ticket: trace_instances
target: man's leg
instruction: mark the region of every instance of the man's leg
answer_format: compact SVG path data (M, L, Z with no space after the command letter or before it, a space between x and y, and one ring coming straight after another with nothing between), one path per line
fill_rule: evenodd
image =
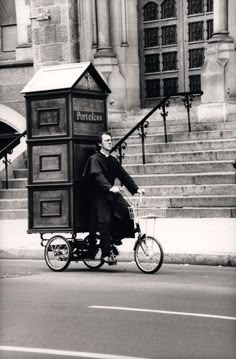
M103 200L99 203L98 218L98 230L100 234L100 243L102 254L102 258L107 262L111 264L115 264L116 260L111 257L111 208L110 203L104 200Z
M106 222L107 223L103 222L104 223L99 223L100 240L100 244L102 253L102 257L105 257L110 255L110 223Z

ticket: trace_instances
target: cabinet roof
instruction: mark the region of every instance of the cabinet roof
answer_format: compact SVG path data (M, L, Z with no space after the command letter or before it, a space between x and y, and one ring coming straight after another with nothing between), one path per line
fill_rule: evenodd
M103 91L109 93L111 92L102 74L93 66L91 62L81 62L79 63L73 63L53 66L41 67L23 89L20 93L31 93L47 91L69 89L74 87L85 74L85 73L89 72Z

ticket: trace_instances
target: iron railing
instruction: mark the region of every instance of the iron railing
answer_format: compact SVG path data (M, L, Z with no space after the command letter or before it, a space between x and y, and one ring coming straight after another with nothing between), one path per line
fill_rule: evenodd
M147 137L147 133L146 129L148 128L149 124L148 119L155 111L159 110L161 111L160 115L161 115L163 119L164 135L165 143L169 142L168 141L167 126L167 121L168 113L167 109L170 105L170 97L180 97L185 107L187 112L188 130L190 132L192 131L191 126L191 117L190 112L192 105L193 99L194 101L195 96L200 96L203 94L203 90L198 93L188 92L181 92L174 95L170 95L166 96L141 120L124 136L113 146L111 152L119 151L117 156L121 164L125 156L124 152L127 146L126 140L137 130L141 138L142 154L143 165L146 163L145 152L145 138Z
M4 159L2 160L5 166L5 188L8 189L8 180L9 182L8 175L8 166L11 164L11 160L8 159L8 155L12 153L14 149L20 142L21 138L25 136L27 132L26 130L22 133L21 133L16 137L7 145L0 151L0 159Z

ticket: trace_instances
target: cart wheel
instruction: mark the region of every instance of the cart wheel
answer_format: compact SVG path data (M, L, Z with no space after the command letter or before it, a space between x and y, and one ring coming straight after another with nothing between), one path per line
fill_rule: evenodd
M161 245L158 240L153 237L149 236L146 236L138 241L135 247L134 252L135 261L138 267L142 272L147 273L154 273L158 271L161 267L163 262L164 257L164 253Z
M104 262L105 261L101 261L101 249L99 243L99 237L97 234L96 238L97 246L97 251L96 255L94 259L89 259L87 258L83 259L84 264L89 268L94 270L98 269L103 266ZM86 236L84 240L88 242L89 238L89 236Z
M56 271L62 271L66 269L70 263L71 259L71 253L72 255L71 247L68 241L64 237L57 235L56 235L49 240L45 248L44 255L44 256L46 263L51 270Z

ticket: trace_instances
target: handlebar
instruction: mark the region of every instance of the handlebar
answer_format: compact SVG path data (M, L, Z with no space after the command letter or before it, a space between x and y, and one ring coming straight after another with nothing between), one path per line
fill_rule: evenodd
M131 196L127 189L124 187L119 187L119 192L124 192L125 196L127 197L127 201L131 207L135 207L141 205L143 201L143 193L138 193L138 197L133 197L132 198L131 200ZM137 200L135 202L134 198Z

